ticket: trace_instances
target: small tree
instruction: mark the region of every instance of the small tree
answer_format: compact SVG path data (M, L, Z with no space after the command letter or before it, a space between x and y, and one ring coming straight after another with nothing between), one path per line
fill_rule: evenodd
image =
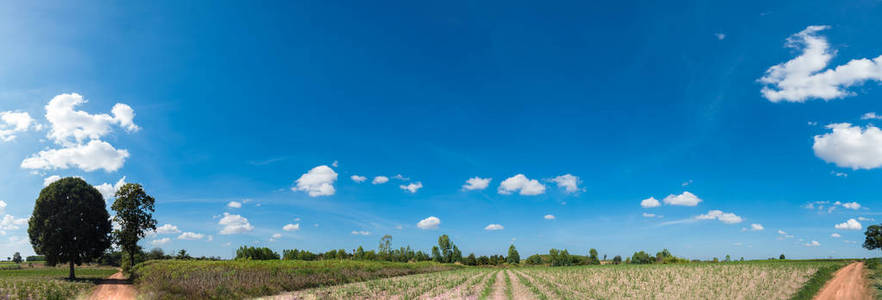
M477 265L477 261L476 257L474 253L470 253L468 257L465 260L465 264L471 266L475 266Z
M871 225L867 227L865 234L866 237L863 246L866 250L882 249L882 226L878 225ZM782 258L783 260L783 253Z
M510 264L519 264L520 262L520 257L518 252L513 244L509 246L508 253L508 254L506 258L506 262Z
M779 257L780 260L785 260L786 258L784 254L781 254Z
M444 234L438 237L438 244L443 263L449 263L453 262L452 256L452 248L453 246L449 238L446 234Z
M69 263L69 279L75 279L74 265L78 265L101 257L106 249L110 247L112 241L111 234L111 221L103 198L99 191L80 178L68 177L54 182L43 189L35 203L35 207L29 222L28 234L35 253L46 256L46 265L53 266L59 263Z
M12 260L14 263L22 263L23 260L19 252L15 252L13 255Z
M432 251L432 260L436 262L443 262L443 258L440 251L438 246L433 246Z
M131 270L135 262L135 253L142 251L137 244L140 239L144 237L148 231L156 229L156 221L153 217L155 199L146 193L140 184L128 183L121 187L115 194L116 198L111 207L116 213L114 220L119 224L121 228L113 232L116 242L124 252L128 254L128 264L123 269Z
M589 264L596 265L600 264L600 261L598 257L598 252L596 249L592 248L589 251L589 256L587 262Z
M622 263L622 260L621 256L617 255L613 258L613 264L616 264L617 265Z

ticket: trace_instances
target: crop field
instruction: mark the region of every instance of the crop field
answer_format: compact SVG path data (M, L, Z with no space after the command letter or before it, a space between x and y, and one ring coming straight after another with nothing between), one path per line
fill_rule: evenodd
M0 299L73 299L86 294L92 290L95 281L117 272L115 268L97 267L78 267L76 271L78 280L72 282L65 279L68 275L68 267L49 267L29 268L25 265L18 269L0 270Z
M491 268L474 268L384 279L304 290L275 296L269 299L475 299L646 299L790 299L821 267L843 264L839 262L816 261L812 262L757 262L710 264L588 266L550 268L544 267L532 267L499 269Z
M163 261L150 261L136 266L133 275L140 294L147 298L174 299L198 299L213 298L236 299L274 295L286 292L316 287L344 284L389 277L443 271L460 268L454 265L446 265L430 262L410 263L340 260L306 261L283 260L265 261L194 261L167 260Z

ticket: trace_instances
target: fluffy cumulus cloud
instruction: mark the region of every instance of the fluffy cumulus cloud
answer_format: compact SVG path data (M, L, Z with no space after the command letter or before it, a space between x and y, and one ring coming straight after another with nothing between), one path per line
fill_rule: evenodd
M297 224L288 224L282 227L284 228L281 228L285 231L299 231L300 229L300 225L299 223Z
M438 229L440 224L441 224L441 220L439 218L432 216L429 217L422 220L417 223L417 227L424 230L433 230Z
M640 204L642 208L649 208L658 207L661 205L659 201L653 197L650 197L650 198L642 200Z
M694 206L703 201L695 195L685 190L684 192L678 195L671 194L664 198L663 202L668 205L683 206Z
M385 183L389 181L389 178L385 176L377 176L372 180L372 184L381 184Z
M733 213L726 213L719 210L710 210L707 214L703 214L696 217L694 217L698 220L718 220L721 222L728 224L733 224L742 222L744 220L739 216L738 216Z
M338 174L331 168L325 165L321 165L313 168L296 180L296 186L291 189L295 191L302 191L307 192L309 196L313 197L334 195L335 193L334 183L337 179Z
M164 224L164 225L157 227L156 231L154 231L158 234L174 234L182 232L178 229L178 227L177 226L170 224Z
M814 240L813 240L805 244L804 245L804 246L809 247L817 247L821 245L818 241Z
M509 178L508 178L501 182L498 188L498 193L501 194L508 195L518 191L520 195L524 195L526 196L544 194L546 187L537 180L528 178L522 174L518 174Z
M400 189L408 191L413 194L423 187L423 186L421 182L416 182L414 183L410 183L406 185L400 185L399 187Z
M177 239L182 240L199 240L203 238L205 234L201 234L192 232L185 232L183 233L177 237Z
M581 181L579 177L569 174L564 174L551 179L552 182L556 183L558 187L564 189L565 192L570 193L574 193L580 191L579 185Z
M848 123L836 123L825 126L833 131L814 137L813 149L816 156L828 162L833 163L840 167L856 169L870 169L882 167L882 130L872 125L868 125L865 129Z
M462 187L463 190L482 190L487 188L492 179L493 178L488 178L472 177L471 179L470 177Z
M489 231L494 231L503 230L504 228L505 227L499 224L488 224L484 229L484 230Z
M838 224L834 225L835 229L844 230L861 230L862 228L862 224L856 220L852 218L853 219L850 219L845 222Z
M118 103L111 110L112 115L104 114L92 114L75 108L87 102L81 95L73 93L57 95L46 105L46 119L50 122L51 128L48 137L59 144L67 145L80 144L88 139L96 140L109 133L112 125L117 125L131 132L140 129L133 121L135 115L133 109L126 104Z
M81 144L59 149L53 149L41 151L23 160L20 166L26 169L41 169L45 170L78 168L88 172L103 169L108 172L112 172L121 168L129 156L129 152L124 149L116 149L110 144L106 142L98 140L92 140L86 144Z
M0 235L5 235L6 231L17 230L23 228L26 224L27 226L28 218L17 218L11 215L7 214L0 218Z
M861 116L861 120L871 120L882 119L882 115L878 115L874 112L869 112L867 113L866 113Z
M52 175L45 178L44 179L43 183L43 187L46 187L52 183L53 183L61 179L62 178L58 175Z
M237 201L230 201L227 205L228 208L240 208L242 207L242 203Z
M836 66L828 69L828 64L835 54L835 50L831 50L825 37L817 34L829 26L808 26L806 29L788 38L785 46L803 51L799 56L789 61L770 67L759 81L765 85L761 91L763 96L773 102L785 101L792 102L803 102L811 98L828 100L846 97L855 94L846 88L862 84L867 81L882 81L882 56L871 59L864 58L854 59L843 65Z
M127 177L123 177L112 185L108 183L103 183L100 185L94 186L102 195L106 201L114 198L116 193L122 186L126 184L125 179Z
M361 183L367 180L367 179L365 176L353 175L349 178L353 181L357 183Z
M165 237L167 238L156 239L151 241L151 245L154 246L162 246L167 244L172 241L170 240L172 239Z
M546 220L554 220L557 218L554 215L550 214L546 214L543 218Z
M30 129L39 129L39 125L35 121L27 112L17 112L8 111L4 112L0 112L0 141L7 142L15 140L17 136L16 133L24 132Z
M237 234L252 231L254 228L249 222L247 218L234 214L224 213L218 224L223 226L219 234L226 235Z

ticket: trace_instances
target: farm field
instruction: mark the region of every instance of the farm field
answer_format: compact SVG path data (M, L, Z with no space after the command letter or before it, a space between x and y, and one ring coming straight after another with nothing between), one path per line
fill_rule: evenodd
M455 265L447 265L430 262L405 263L341 260L307 261L284 260L262 261L239 260L235 261L194 261L166 260L164 261L150 261L136 266L133 276L140 295L148 299L157 298L165 299L244 298L274 295L286 292L324 286L336 285L389 277L443 271L461 268Z
M20 269L0 269L0 299L73 299L90 293L97 280L105 278L116 272L116 268L104 267L91 267L85 265L76 269L78 280L72 282L65 279L68 275L68 266L50 267L41 267L29 268L25 262Z
M383 279L342 285L317 288L278 295L267 299L462 299L484 298L495 299L643 299L647 298L668 299L788 299L794 296L820 268L831 266L838 267L845 263L834 261L788 261L784 262L746 262L742 263L649 265L585 266L551 268L541 267L505 268L475 268Z

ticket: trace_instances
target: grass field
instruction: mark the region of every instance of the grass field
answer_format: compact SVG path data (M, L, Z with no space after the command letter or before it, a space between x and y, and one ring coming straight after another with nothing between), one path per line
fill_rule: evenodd
M317 299L443 299L466 298L511 299L752 299L789 299L796 295L819 269L845 265L840 261L785 261L781 262L753 262L710 264L703 263L666 265L620 265L561 267L557 268L533 267L498 269L488 268L476 268L392 278L299 291L283 295L278 298Z
M460 267L452 265L445 265L429 262L409 263L339 260L313 261L192 261L167 260L165 261L150 261L136 266L133 274L140 293L146 298L173 299L235 299L273 295L285 292L317 287L342 284L403 275L408 275L449 270Z
M20 269L0 270L0 299L73 299L89 293L93 287L95 281L109 276L116 272L115 268L101 267L80 267L76 268L77 281L72 282L65 279L68 275L68 266L54 267L41 267L29 268L25 262Z

